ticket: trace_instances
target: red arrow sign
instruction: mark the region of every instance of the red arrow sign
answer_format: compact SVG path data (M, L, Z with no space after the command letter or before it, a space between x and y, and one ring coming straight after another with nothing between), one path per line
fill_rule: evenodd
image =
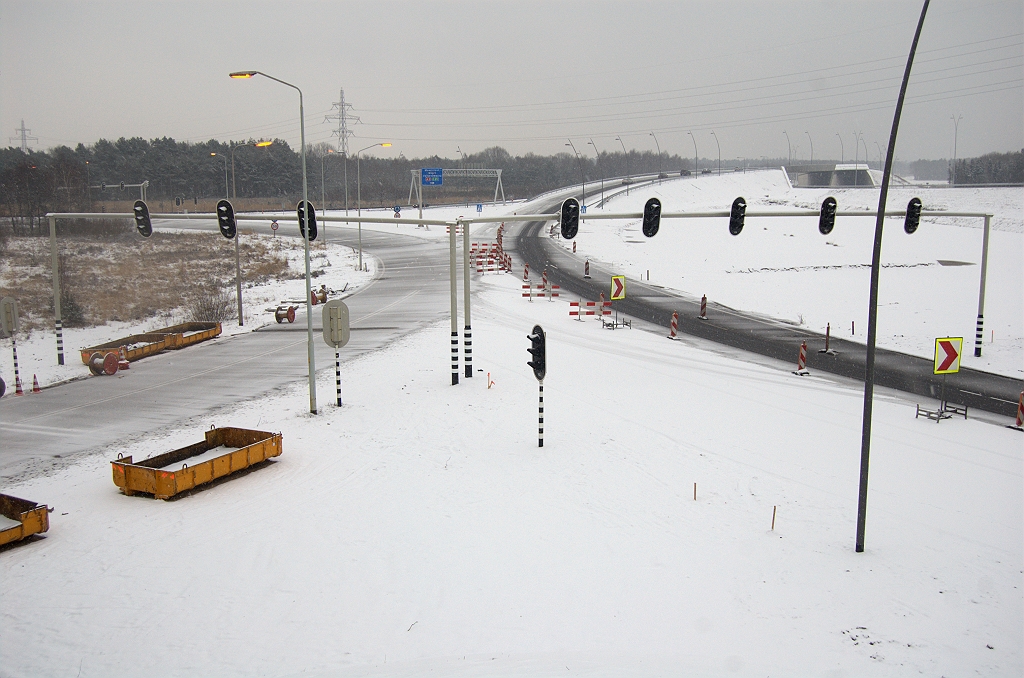
M610 299L614 300L620 300L625 298L625 276L612 276L611 281L612 283Z
M959 357L959 352L949 340L941 340L939 345L945 353L945 357L937 369L941 372L948 370Z

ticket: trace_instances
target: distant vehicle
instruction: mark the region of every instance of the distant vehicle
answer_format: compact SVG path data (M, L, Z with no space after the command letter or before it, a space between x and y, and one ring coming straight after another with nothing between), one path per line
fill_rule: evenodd
M680 172L680 176L689 176L691 175L691 171L687 169L681 169Z
M627 185L633 183L633 180L629 178L625 178L621 180L623 185Z
M666 173L662 172L661 171L658 175L658 178L661 179L667 178L668 176Z
M701 170L701 174L704 175L710 175L712 172L710 168L705 168Z

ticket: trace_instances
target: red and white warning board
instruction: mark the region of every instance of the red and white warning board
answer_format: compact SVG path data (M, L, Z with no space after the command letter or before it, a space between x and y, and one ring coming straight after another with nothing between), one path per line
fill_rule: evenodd
M611 281L610 300L618 300L625 299L626 295L625 288L625 276L612 276Z
M961 353L963 338L937 338L935 341L934 374L942 374L957 373L960 368Z

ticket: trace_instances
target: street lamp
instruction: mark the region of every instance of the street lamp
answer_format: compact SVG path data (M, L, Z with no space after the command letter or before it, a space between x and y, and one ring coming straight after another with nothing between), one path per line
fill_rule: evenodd
M841 146L841 163L845 163L845 155L843 142L840 134L836 133L835 137L836 136L839 138Z
M813 164L813 141L809 133L805 131L809 139L810 145L810 164Z
M231 158L231 184L232 188L231 195L231 199L234 200L237 198L235 176L234 150L239 147L244 146L251 146L260 148L272 145L273 141L261 141L252 143L248 142L244 142L236 144L229 144L229 150Z
M585 209L586 205L585 190L585 178L580 155L571 141L571 139L567 139L568 143L566 145L571 147L577 159L581 175L582 201L583 208Z
M327 149L327 153L321 156L321 210L325 212L326 208L325 191L324 166L324 162L327 156L334 153L333 149ZM326 243L326 228L324 228L324 238ZM323 225L326 226L326 221Z
M222 159L224 160L225 180L225 196L226 200L229 196L228 185L228 157L221 155ZM211 157L218 156L218 153L212 151L210 154Z
M654 139L658 150L659 164L659 185L661 182L661 176L663 172L662 155L661 157L660 145L653 131L651 131L650 134Z
M628 164L628 155L624 146L623 140L617 135L616 140L620 141L620 145L622 146L623 152L625 158L627 178L626 189L626 195L628 196L629 192L630 180L630 176Z
M236 79L247 79L260 75L296 90L299 94L300 128L300 149L302 176L302 193L304 220L302 231L304 244L305 272L305 296L307 323L307 340L308 380L310 404L310 413L317 414L315 379L315 357L313 340L309 242L309 211L304 129L304 113L302 92L297 86L258 71L241 71L229 73L229 77Z
M360 164L360 152L379 146L384 147L389 147L393 145L389 142L379 142L359 150L355 153L357 160L357 196L358 216L361 217L361 187ZM363 270L362 250L361 241L361 220L358 224L358 234L359 256L358 261L359 271Z
M879 143L875 140L876 147L878 151L879 157L879 170L882 170L882 154Z
M961 114L955 118L951 117L954 123L954 145L953 164L951 180L951 185L956 185L956 168L957 148L958 126L959 122L963 119Z
M595 143L591 137L588 143L594 147L596 156L596 163L600 171L600 155ZM603 184L603 172L601 172L601 200L602 210L604 205Z
M718 175L721 176L721 154L719 141L713 129L710 134L715 137L716 141L716 145L718 146Z
M855 131L854 133L855 139L855 157L854 170L855 186L857 186L859 177L858 176L859 152L859 133Z
M687 131L687 134L690 135L694 145L695 155L694 176L696 176L698 172L698 161L697 148L695 138L690 131Z
M788 136L788 133L784 130L783 134L787 137L788 159L788 164L791 165L792 163L791 149L790 140Z

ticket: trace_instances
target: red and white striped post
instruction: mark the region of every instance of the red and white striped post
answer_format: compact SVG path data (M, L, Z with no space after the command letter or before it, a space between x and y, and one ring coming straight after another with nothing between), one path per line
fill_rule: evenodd
M1020 396L1017 413L1015 421L1015 427L1019 430L1024 430L1024 391L1022 391Z
M576 251L576 241L574 240L572 244L572 251L575 255Z
M525 266L524 264L524 271L523 280L524 282L528 282L529 278L529 267L527 263Z
M830 323L827 323L825 339L825 345L824 349L819 350L819 353L834 354L835 352L830 349Z
M678 321L678 312L673 312L671 320L670 331L670 335L667 337L674 340L677 339Z
M547 272L545 268L542 272L542 285L545 291L547 290L548 284Z
M707 308L707 296L703 294L700 306L700 313L699 318L706 320L707 318L706 312Z
M793 373L800 376L804 376L809 374L809 372L806 368L807 352L807 348L806 341L802 341L799 352L797 370Z
M588 258L585 262L584 271L584 278L588 280L591 276L590 275L590 265L589 260Z

